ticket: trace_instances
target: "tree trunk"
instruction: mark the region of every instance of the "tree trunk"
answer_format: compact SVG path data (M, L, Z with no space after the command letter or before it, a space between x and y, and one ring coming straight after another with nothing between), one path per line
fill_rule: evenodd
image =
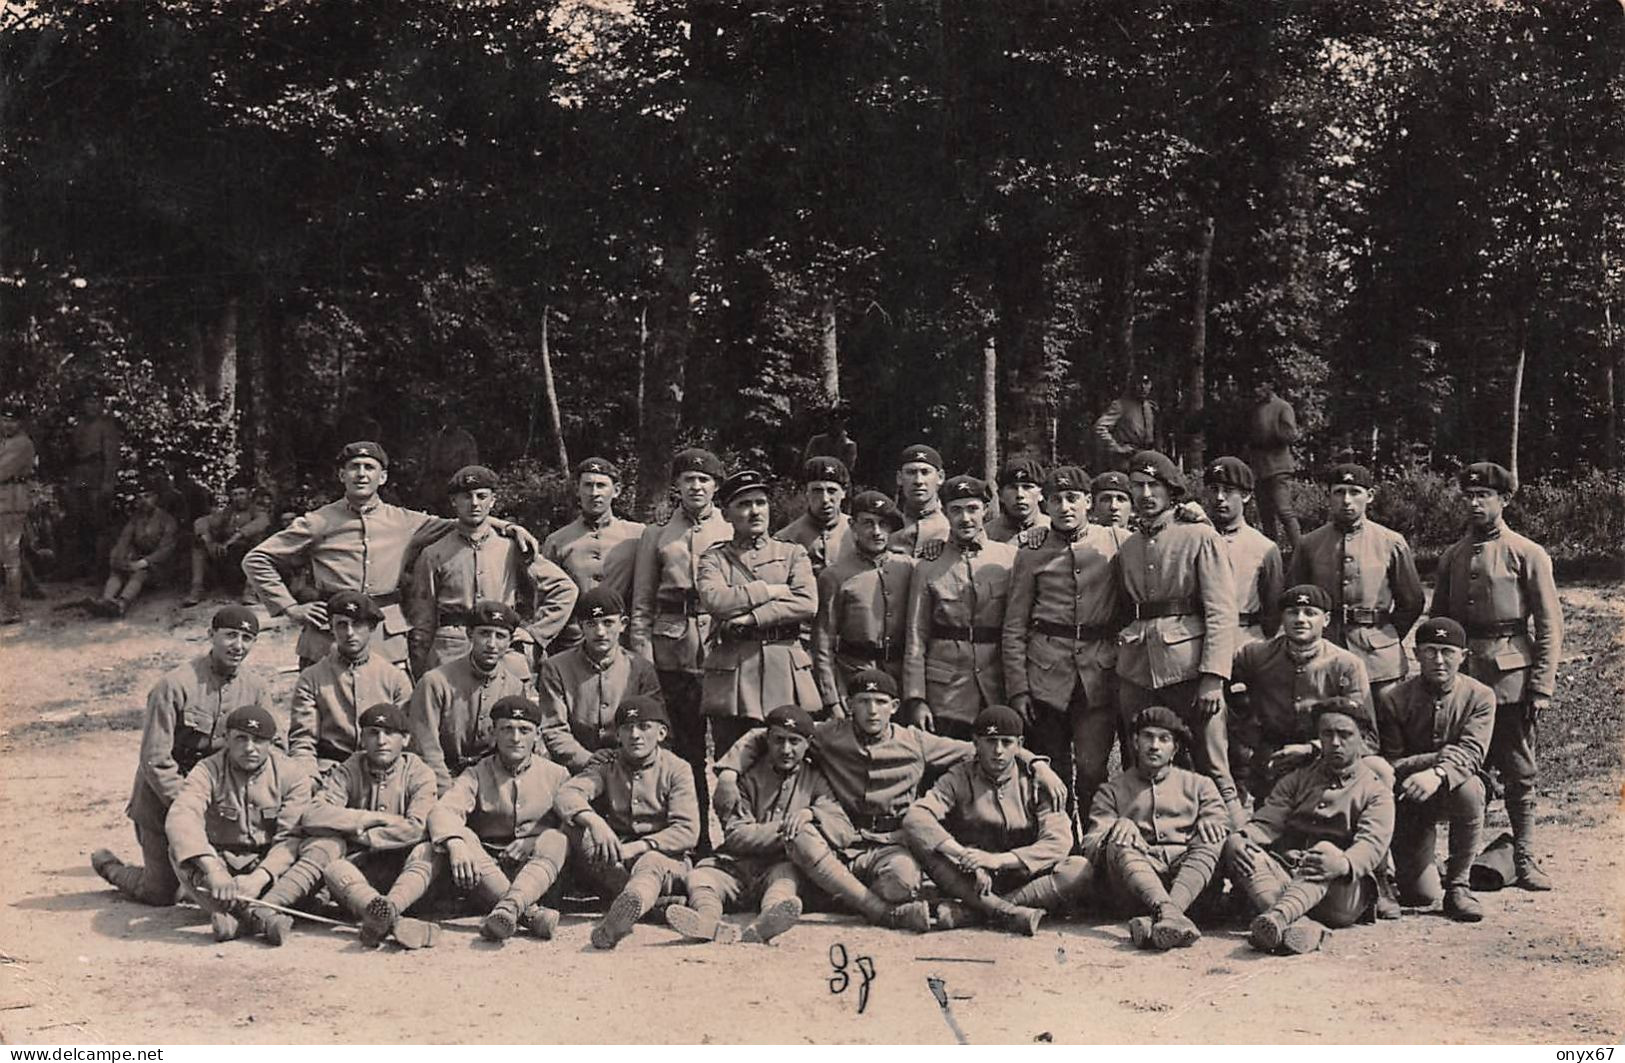
M840 388L836 308L834 299L832 295L825 298L821 311L821 341L819 363L823 389L826 400L832 406L840 400Z
M645 418L646 355L649 337L647 303L640 308L639 317L639 337L636 379L636 401L635 419L638 436L641 441Z
M542 315L541 350L540 354L543 386L550 427L556 455L561 470L568 475L570 466L563 430L552 365L549 337L549 324L550 308L544 304Z
M983 477L991 484L996 480L998 464L997 371L998 365L997 344L990 333L984 340L982 385L983 439Z
M1605 301L1603 309L1604 324L1603 337L1604 347L1602 360L1604 389L1606 400L1605 454L1608 468L1617 472L1621 470L1620 425L1620 406L1617 392L1616 361L1619 374L1625 374L1625 344L1616 349L1615 329L1611 303ZM1606 256L1604 261L1606 273Z
M1200 470L1205 462L1205 422L1206 317L1208 312L1210 270L1215 228L1213 216L1203 218L1199 234L1192 293L1191 334L1186 380L1187 392L1184 412L1185 430L1184 456L1188 468Z
M1130 223L1124 227L1122 264L1114 326L1112 332L1115 361L1122 373L1121 381L1124 388L1133 377L1135 365L1134 330L1136 312L1138 231L1136 224Z
M238 373L238 342L239 300L235 295L227 299L221 310L219 319L205 344L204 394L210 401L223 403L228 417L234 416Z
M1526 316L1521 322L1518 332L1518 354L1513 380L1511 404L1511 421L1508 468L1516 482L1518 476L1522 397L1528 346L1529 321Z

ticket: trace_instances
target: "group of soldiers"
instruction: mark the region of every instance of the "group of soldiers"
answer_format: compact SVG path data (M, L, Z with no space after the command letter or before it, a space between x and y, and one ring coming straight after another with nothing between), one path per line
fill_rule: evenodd
M1227 882L1259 950L1306 953L1332 928L1438 904L1455 920L1483 918L1468 878L1481 851L1489 769L1498 772L1513 833L1508 883L1550 890L1535 853L1535 731L1553 692L1563 624L1548 555L1502 519L1514 476L1488 461L1460 471L1468 532L1443 555L1430 608L1405 538L1366 515L1379 486L1361 465L1330 468L1331 519L1283 553L1244 517L1256 484L1248 462L1223 456L1201 470L1199 490L1165 454L1145 449L1106 473L1015 458L994 484L946 471L936 448L912 444L897 459L897 496L853 488L842 456L812 453L802 469L807 511L775 532L768 477L690 447L672 457L670 516L647 526L617 516L619 469L595 456L575 468L580 516L542 541L491 514L499 479L480 465L457 469L447 485L451 519L383 502L390 458L377 442L348 444L336 462L344 494L249 549L241 566L263 606L298 623L301 672L285 711L243 665L260 631L256 611L232 604L214 614L209 652L166 675L151 692L130 806L143 863L96 851L94 868L127 895L152 905L188 898L209 914L218 939L251 933L280 944L319 889L359 920L364 942L432 945L438 928L424 913L473 911L487 939L554 935L565 893L604 899L592 944L611 949L653 912L688 940L766 942L793 927L807 902L832 904L880 925L923 931L982 923L1031 935L1045 915L1093 907L1127 916L1129 937L1147 950L1190 946ZM1443 873L1434 858L1438 822L1450 825ZM1414 629L1415 675L1401 643Z

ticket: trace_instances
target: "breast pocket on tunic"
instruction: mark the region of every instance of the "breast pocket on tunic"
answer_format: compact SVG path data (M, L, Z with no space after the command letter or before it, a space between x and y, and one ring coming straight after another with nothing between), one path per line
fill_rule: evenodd
M175 748L192 754L190 759L194 761L210 751L213 745L213 729L216 721L214 715L204 708L189 706L181 711L175 735Z
M1497 648L1488 656L1498 670L1511 671L1531 667L1535 660L1533 642L1525 635L1510 639L1503 645Z

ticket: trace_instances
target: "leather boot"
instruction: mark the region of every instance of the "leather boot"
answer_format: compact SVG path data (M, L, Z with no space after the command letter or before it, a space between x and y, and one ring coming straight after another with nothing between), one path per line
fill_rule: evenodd
M1016 890L1004 895L1004 899L1013 905L1041 909L1052 913L1081 905L1089 893L1091 884L1091 867L1083 857L1068 857L1050 873L1039 876Z
M3 592L0 592L0 623L15 623L22 621L22 608L21 603L23 587L23 573L20 565L6 566Z
M1508 785L1505 797L1505 806L1512 828L1514 848L1514 862L1517 885L1526 890L1535 891L1548 891L1553 889L1553 882L1540 866L1534 854L1536 800L1533 790Z
M811 883L877 925L887 925L893 907L862 883L815 830L803 830L792 840L790 851L793 861Z

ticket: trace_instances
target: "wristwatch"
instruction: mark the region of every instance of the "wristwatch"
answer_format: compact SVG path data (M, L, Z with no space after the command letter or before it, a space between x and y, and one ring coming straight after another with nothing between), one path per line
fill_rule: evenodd
M1432 769L1439 777L1441 781L1448 781L1448 776L1443 766L1435 765Z

